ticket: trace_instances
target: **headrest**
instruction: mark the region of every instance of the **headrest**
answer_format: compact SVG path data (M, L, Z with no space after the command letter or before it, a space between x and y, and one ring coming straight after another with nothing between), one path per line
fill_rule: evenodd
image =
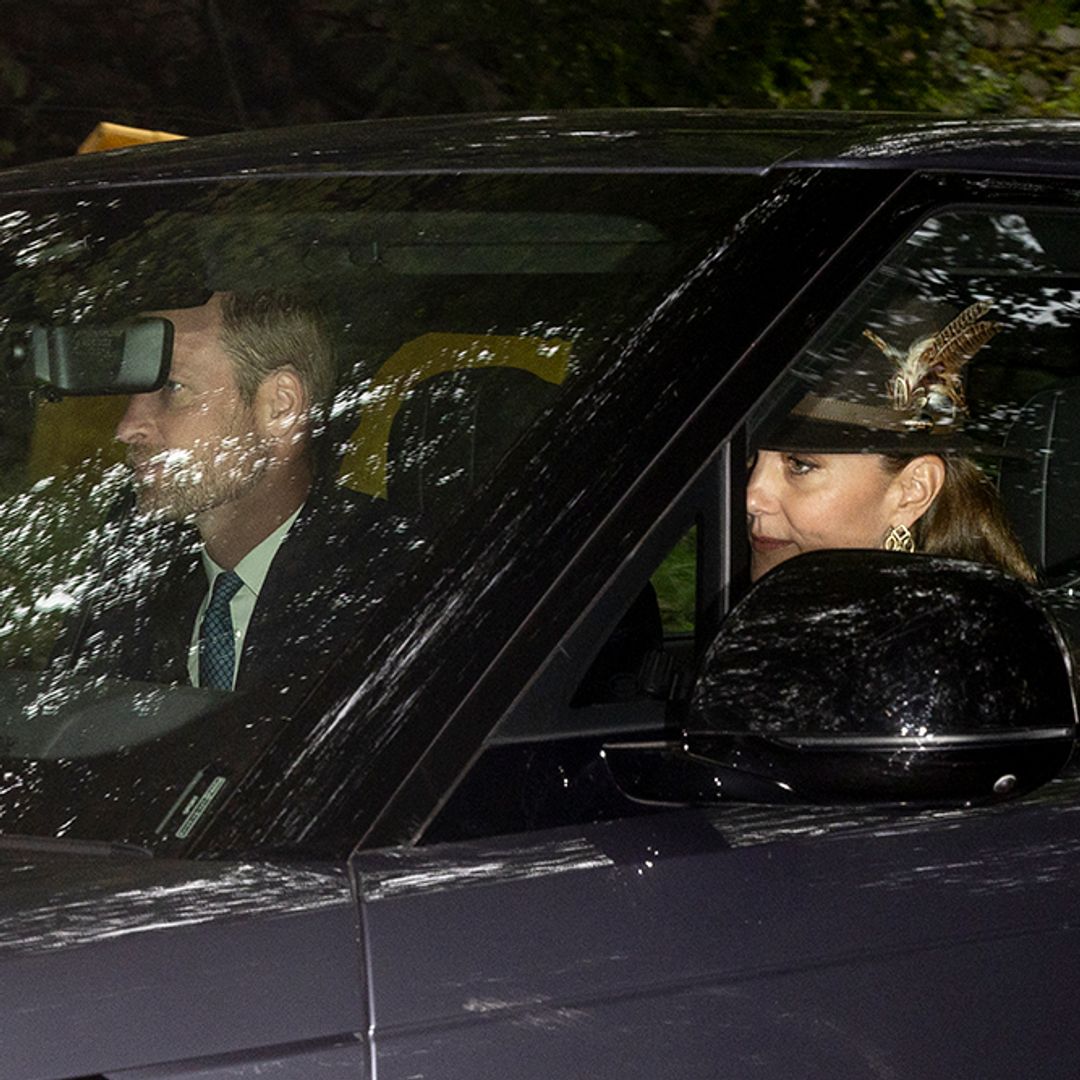
M391 505L403 513L444 518L451 509L465 505L475 487L494 472L500 460L540 412L558 395L558 388L528 372L505 367L445 373L427 380L408 395L395 418L388 445L388 495Z

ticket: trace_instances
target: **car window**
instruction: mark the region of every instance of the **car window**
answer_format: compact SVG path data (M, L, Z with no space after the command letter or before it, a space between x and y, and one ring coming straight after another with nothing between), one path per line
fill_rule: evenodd
M925 372L910 373L921 347L943 332L958 339L954 401L915 402L902 416L895 450L900 456L927 453L972 460L1003 512L1008 530L1065 637L1080 642L1080 613L1076 598L1080 558L1076 479L1080 467L1080 214L1024 205L992 208L958 205L936 211L918 224L838 308L749 413L745 437L752 463L759 447L778 447L799 466L801 440L808 439L799 403L826 401L825 413L851 442L817 445L811 452L878 452L873 429L898 390L889 381L907 374L915 392ZM656 650L638 655L636 702L584 697L579 690L539 720L525 707L508 716L431 830L431 840L656 811L656 806L627 799L603 764L605 743L645 736L677 738L679 709L649 711L651 696L677 703L683 683L670 681L658 695L650 695L648 673L656 672ZM696 524L679 538L650 571L665 629L658 652L688 674L694 671L693 619L699 575L719 575L724 546L709 542L709 529ZM746 487L740 484L731 488L729 511L736 543L745 544ZM633 618L637 572L623 586L622 625ZM932 424L924 414L937 407L947 414L946 424ZM993 552L974 551L957 556L992 562ZM864 546L880 546L884 532ZM594 647L607 631L599 624ZM936 362L948 363L945 347ZM734 590L748 583L731 580Z
M946 456L969 456L998 492L1009 525L1040 582L1060 590L1072 580L1076 556L1072 480L1073 443L1080 432L1072 408L1080 366L1080 269L1075 244L1080 217L1071 212L1018 205L991 209L961 206L940 210L922 222L837 312L758 407L750 421L752 445L792 445L802 438L791 410L799 411L803 425L838 407L858 412L852 422L867 425L866 449L876 449L869 412L882 405L904 400L903 432L894 440L900 453L933 452L938 445Z
M662 177L464 177L316 178L157 185L10 198L0 210L0 348L3 352L0 491L6 527L0 546L1 829L162 845L189 839L304 709L318 713L323 673L337 671L337 702L348 683L405 677L408 643L373 672L352 652L361 638L379 643L436 591L453 609L456 585L444 580L438 545L482 529L527 461L565 469L546 431L606 369L673 286L725 237L763 182L751 176L672 182ZM196 524L213 517L213 506L184 503L184 493L214 480L214 499L232 499L229 478L273 467L265 433L249 438L240 421L264 399L244 398L231 368L227 385L196 385L179 363L208 334L232 334L229 356L245 355L260 319L293 320L276 339L292 372L317 337L336 356L339 380L310 430L313 463L309 498L275 526L275 544L309 536L288 570L307 583L299 601L280 591L272 605L238 614L246 582L222 602L231 620L226 638L197 630L219 606L209 583L230 570L204 561L210 548ZM202 460L162 434L179 416L185 424L224 423L224 441ZM233 645L223 686L202 679L204 659L227 638ZM670 628L685 629L683 586L664 588ZM262 638L268 643L255 680L246 650ZM277 432L286 405L266 399L266 423ZM279 573L260 566L266 590L280 588ZM245 619L247 637L236 650L236 624ZM306 368L294 384L310 390Z
M695 525L677 543L651 578L658 597L658 604L665 636L692 634L695 626L697 551L697 529Z

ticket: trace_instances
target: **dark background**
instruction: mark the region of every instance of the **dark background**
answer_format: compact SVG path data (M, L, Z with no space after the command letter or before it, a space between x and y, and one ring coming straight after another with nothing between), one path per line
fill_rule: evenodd
M151 0L130 4L80 0L0 0L0 165L71 154L101 119L189 135L335 120L471 111L514 111L597 106L665 106L900 109L965 114L1080 114L1080 0L517 0Z

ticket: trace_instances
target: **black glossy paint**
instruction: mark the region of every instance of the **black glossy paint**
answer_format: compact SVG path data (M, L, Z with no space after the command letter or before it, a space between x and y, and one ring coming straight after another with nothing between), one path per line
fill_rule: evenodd
M241 1052L245 1058L296 1054L293 1044L312 1044L312 1051L352 1039L354 1069L364 1060L353 1036L364 1029L365 1006L361 995L357 917L347 880L339 870L265 863L176 862L117 856L85 856L8 848L0 852L0 1026L4 1035L0 1071L3 1078L62 1077L119 1070L152 1062L183 1061Z
M1022 175L1076 175L1080 146L1080 124L1073 120L968 120L886 113L762 112L669 109L665 110L614 110L381 120L222 135L95 154L88 159L55 161L6 171L0 186L17 190L154 181L161 182L244 174L297 175L341 171L357 175L524 172L765 172L773 168L930 169Z
M965 802L1015 796L1043 784L1059 772L1071 755L1077 729L1070 666L1058 631L1044 611L1035 590L993 568L923 555L914 557L883 552L813 552L783 564L765 576L725 622L705 657L686 720L685 746L692 755L778 784L786 795L820 802L847 798ZM725 783L717 777L718 798L726 797Z

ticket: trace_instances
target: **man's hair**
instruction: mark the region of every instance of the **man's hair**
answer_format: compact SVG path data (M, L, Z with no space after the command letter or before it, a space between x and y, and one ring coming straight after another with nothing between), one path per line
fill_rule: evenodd
M264 289L250 292L227 292L222 297L222 344L234 361L238 388L245 403L251 404L261 383L270 373L289 366L296 371L305 389L309 414L317 417L329 402L335 391L338 373L334 345L323 317L315 303L306 297L286 290Z

